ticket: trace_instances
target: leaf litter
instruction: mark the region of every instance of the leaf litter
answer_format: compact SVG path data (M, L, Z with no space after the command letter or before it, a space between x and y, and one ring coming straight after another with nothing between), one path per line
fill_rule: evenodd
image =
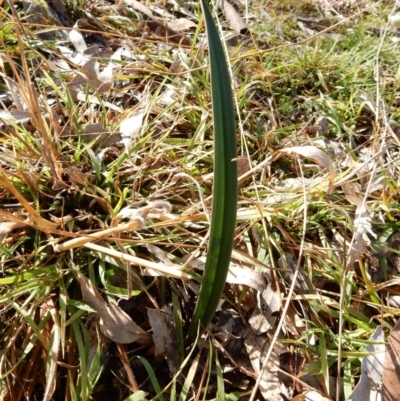
M62 377L82 391L82 400L91 390L70 368L85 356L76 346L64 347L68 330L89 331L89 313L97 312L90 344L90 363L100 357L105 376L115 368L110 341L126 345L128 351L151 359L159 381L166 386L183 361L177 358L192 308L207 238L212 166L209 129L209 106L204 39L197 31L200 16L193 3L155 5L126 0L117 4L85 4L84 10L61 2L23 3L17 14L26 17L18 30L7 32L11 20L18 27L10 7L2 10L1 108L0 239L2 243L1 300L6 319L18 319L19 324L6 324L1 337L21 347L16 351L6 347L1 355L1 372L25 370L27 397L65 398L55 380ZM326 40L349 40L342 28L356 20L362 6L375 17L379 11L366 2L317 1L253 12L240 2L224 2L223 36L232 29L242 35L226 42L232 59L237 96L241 97L241 199L234 255L230 268L224 299L208 334L216 340L196 356L184 381L193 393L207 371L204 354L216 351L229 397L247 398L256 378L261 375L259 399L326 400L334 396L331 390L341 372L334 368L337 361L355 376L346 384L346 397L370 399L383 393L383 398L396 399L396 328L389 334L385 365L378 357L384 350L383 338L393 324L390 314L397 313L397 252L398 187L396 91L382 100L376 89L389 90L398 75L382 54L382 77L373 76L369 55L362 64L343 49L320 59ZM46 327L52 334L51 343L45 344L46 380L34 378L41 344L17 358L23 345L30 344L31 327L40 326L38 305L48 311ZM299 255L302 199L305 190L310 200L303 265L287 317L280 315ZM147 379L154 374L124 357L125 348L118 348L131 389L136 376L140 388L155 394ZM279 320L287 322L265 370L260 369ZM10 376L2 382L4 396L22 393L21 385ZM337 356L338 313L344 310L342 362ZM354 282L341 289L341 274L350 268ZM196 397L215 394L212 374L203 392L199 390ZM272 60L264 50L272 43L283 48ZM160 201L173 206L156 214L148 208ZM107 399L101 378L93 399ZM365 44L377 37L373 26L366 26ZM12 316L9 304L13 296L22 308ZM388 53L395 45L382 33L382 45ZM326 361L321 350L321 330L326 333ZM360 362L352 356L360 352L372 353ZM260 22L268 28L267 40L258 30ZM128 396L128 385L124 385L118 400ZM314 47L309 35L319 37L319 48ZM29 313L23 308L34 298L33 309ZM340 291L345 291L343 305L337 302ZM98 339L109 346L99 352ZM349 94L346 79L356 84ZM70 256L79 270L68 267ZM389 32L397 26L392 14ZM61 297L48 300L48 291ZM59 283L49 291L46 282ZM110 294L105 288L113 288L121 294ZM33 362L27 370L26 355ZM366 346L366 339L379 343ZM246 40L250 30L254 42ZM340 45L329 42L330 49Z

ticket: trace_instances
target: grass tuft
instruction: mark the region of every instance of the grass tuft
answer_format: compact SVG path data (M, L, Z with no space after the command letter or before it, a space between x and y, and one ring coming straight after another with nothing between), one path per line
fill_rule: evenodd
M2 399L129 400L156 400L267 399L271 394L255 387L263 362L287 391L289 400L314 388L326 397L339 400L349 397L361 374L361 362L373 331L380 325L388 336L399 314L398 304L399 228L399 71L397 30L392 3L362 1L355 10L331 1L329 11L318 1L271 1L268 8L254 2L238 10L247 20L249 33L232 39L224 15L212 12L226 45L236 117L235 140L230 143L239 166L238 189L232 187L232 203L238 197L233 245L227 250L225 260L253 271L240 282L228 282L213 301L221 301L221 311L208 313L209 327L198 339L198 347L185 348L200 289L207 275L201 271L202 258L211 249L215 194L214 166L221 155L215 148L208 48L200 6L187 9L173 3L142 2L145 8L67 1L57 14L42 4L31 7L9 0L0 9L0 385ZM101 315L82 294L83 282L99 303L144 330L146 341L116 345L102 330ZM162 337L150 323L147 309L156 309L167 321L180 367L170 370L171 348L158 352L152 335ZM178 42L160 25L184 16L193 25L184 29L191 42ZM255 321L262 315L271 327L256 335ZM72 34L81 33L87 51L77 51ZM278 300L275 312L268 311L271 300ZM277 341L269 352L266 344L272 338ZM268 287L275 296L264 302Z

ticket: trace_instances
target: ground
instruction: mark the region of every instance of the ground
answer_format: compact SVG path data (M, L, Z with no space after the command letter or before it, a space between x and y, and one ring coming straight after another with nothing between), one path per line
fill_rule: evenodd
M399 35L400 5L393 1L318 0L249 2L232 1L233 9L220 9L208 2L228 56L235 112L238 176L237 216L229 271L220 305L206 331L194 341L187 336L198 300L210 238L215 164L214 132L208 45L200 2L144 1L125 0L115 3L89 0L16 2L0 0L0 76L0 289L1 319L0 384L4 400L223 400L372 400L380 392L388 400L398 399L399 377L396 361L398 332L400 259L399 254Z

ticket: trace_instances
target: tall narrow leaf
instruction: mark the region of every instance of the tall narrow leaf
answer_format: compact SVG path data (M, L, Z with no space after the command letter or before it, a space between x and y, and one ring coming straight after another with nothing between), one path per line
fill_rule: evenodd
M213 199L209 246L202 284L189 334L189 339L194 340L200 323L200 332L208 326L216 310L223 291L229 267L233 243L236 220L237 198L237 177L235 120L230 77L221 42L215 25L205 0L201 0L207 31L211 72L211 80L213 115L214 131L214 176Z

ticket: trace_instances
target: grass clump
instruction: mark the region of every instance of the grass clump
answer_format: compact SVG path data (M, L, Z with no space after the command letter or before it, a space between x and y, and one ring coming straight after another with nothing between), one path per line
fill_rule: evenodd
M185 10L194 27L186 29L192 44L183 45L152 24L181 15L165 3L164 16L142 22L143 9L93 8L91 23L88 4L65 2L64 23L31 21L29 11L7 2L0 14L1 71L0 242L0 287L1 323L0 382L3 399L104 399L246 399L268 397L262 388L256 393L256 381L278 382L287 389L289 400L312 386L327 397L342 399L350 394L360 373L360 360L377 325L389 332L398 313L396 279L398 272L398 71L396 31L387 21L392 12L384 1L365 5L365 10L338 10L340 15L319 14L319 4L284 2L272 6L267 24L257 4L250 5L249 35L233 45L226 39L237 117L238 207L231 261L257 274L259 284L227 278L222 305L205 334L198 338L199 348L186 341L203 275L200 266L208 248L213 186L214 157L210 79L200 9ZM107 317L123 320L130 340L121 345L107 337L114 326L107 326ZM254 322L259 309L272 327L258 332ZM77 50L72 34L81 32L86 48ZM176 353L159 349L161 333L169 333L165 341ZM254 360L266 365L272 375L267 381ZM222 37L229 31L222 19ZM268 302L262 299L269 287Z

